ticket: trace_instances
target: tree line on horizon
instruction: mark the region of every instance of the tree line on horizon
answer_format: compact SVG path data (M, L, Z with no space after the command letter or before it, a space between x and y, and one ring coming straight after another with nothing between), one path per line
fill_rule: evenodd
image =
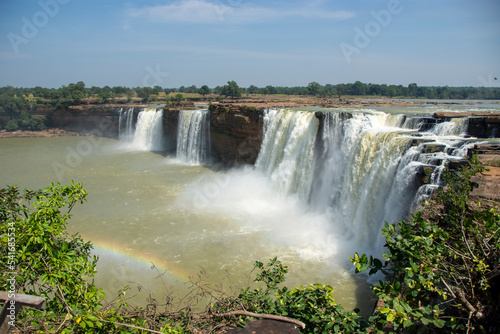
M312 82L305 86L286 87L269 85L264 87L258 87L254 85L244 88L239 87L235 81L229 81L226 85L210 88L206 85L199 87L193 85L188 87L182 86L178 88L163 88L159 86L130 88L122 86L86 87L84 82L80 81L57 88L45 88L38 86L31 88L18 88L11 86L0 87L0 114L7 113L11 116L25 110L36 110L37 106L42 105L49 106L56 109L67 109L70 105L91 104L104 104L119 101L132 103L139 101L145 103L153 101L162 102L181 101L185 98L184 94L200 94L193 98L239 98L243 96L264 95L291 95L312 96L328 98L341 98L345 96L363 96L401 98L454 99L475 99L479 100L500 99L500 88L492 87L460 87L438 86L419 86L413 82L407 86L365 83L359 82L322 85L316 82Z

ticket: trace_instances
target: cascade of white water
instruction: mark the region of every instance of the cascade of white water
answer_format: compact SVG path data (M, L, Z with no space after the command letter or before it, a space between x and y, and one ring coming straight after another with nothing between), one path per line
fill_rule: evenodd
M414 197L411 207L411 211L414 211L419 208L420 204L430 198L430 197L439 186L443 186L444 184L441 180L441 176L446 167L447 161L458 160L462 160L467 154L468 149L475 144L464 140L447 140L437 137L429 137L435 140L434 144L442 145L447 148L440 152L429 154L421 154L423 153L425 142L410 150L414 153L413 163L419 166L418 168L425 166L433 168L430 178L430 182L421 186L417 191Z
M413 130L418 130L422 127L423 123L423 120L419 117L407 117L404 122L401 128Z
M276 109L270 109L265 112L264 119L264 135L260 152L255 165L257 170L261 171L270 178L273 185L280 194L296 194L301 198L307 201L312 183L312 173L314 161L315 142L318 129L319 121L315 116L315 112L299 111L295 111Z
M459 151L451 141L442 141L438 144L447 147L443 152L429 154L425 152L425 144L439 137L432 133L419 144L412 146L415 138L411 136L411 130L403 128L406 123L407 117L400 115L392 115L375 111L353 112L323 112L321 126L319 120L313 112L270 109L264 113L264 137L259 156L256 163L256 169L267 175L273 185L282 194L294 194L307 203L309 209L315 212L328 214L332 224L341 229L358 243L366 247L366 251L380 254L384 248L380 230L385 221L391 223L404 219L423 197L434 189L439 183L439 176L450 153ZM424 166L429 166L434 169L429 183L422 186L417 180L417 176Z
M180 111L178 124L177 147L177 158L185 162L192 164L200 164L209 163L211 155L210 149L210 114L208 110L204 109L202 110L186 110Z
M437 123L430 132L438 136L463 136L467 130L468 120L467 116L462 118L454 118L447 122Z
M402 134L402 130L394 127L403 123L403 118L377 113L325 113L322 136L323 152L317 158L317 166L315 172L315 182L311 192L310 204L314 209L330 212L334 224L342 225L345 231L371 248L376 247L376 242L384 220L391 221L402 217L411 203L399 203L393 208L387 202L401 201L401 194L405 194L405 189L412 180L405 175L398 175L401 158L411 138Z
M161 151L163 148L163 109L146 108L139 113L138 116L135 130L131 144L131 148L136 150L151 151Z
M134 108L130 108L125 111L124 112L123 107L120 111L119 124L119 138L120 140L125 142L129 142L133 139L134 131L133 118L134 112Z
M119 116L119 127L118 125L119 137L120 135L121 134L124 121L124 117L123 108L120 108L118 112Z

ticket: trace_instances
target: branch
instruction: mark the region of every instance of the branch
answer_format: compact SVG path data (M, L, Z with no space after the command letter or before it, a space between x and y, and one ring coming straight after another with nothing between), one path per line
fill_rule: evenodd
M101 321L116 325L121 326L127 327L140 330L149 332L152 333L163 334L165 333L153 330L140 327L132 325L115 322L112 322L107 320L99 319L99 321Z
M208 317L229 317L235 315L242 315L251 317L256 318L260 318L281 321L291 323L301 327L303 330L306 327L304 323L298 320L282 316L265 314L259 314L246 311L242 310L238 310L230 312L219 314L208 315Z
M460 288L456 287L453 290L456 296L457 294L458 298L470 313L474 315L477 320L481 320L485 318L485 315L481 312L476 310L476 309L466 298L464 293Z

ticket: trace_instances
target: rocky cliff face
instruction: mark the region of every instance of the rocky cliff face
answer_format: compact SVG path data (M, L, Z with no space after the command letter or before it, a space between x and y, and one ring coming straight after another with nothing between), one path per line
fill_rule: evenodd
M221 162L228 167L245 164L254 164L259 153L263 135L263 111L250 107L238 107L218 104L220 105L210 106L210 128L211 134L212 156L215 160Z
M475 137L482 138L500 138L500 118L497 114L497 116L472 117L469 118L468 130L468 134Z
M166 149L167 153L172 154L176 153L177 141L178 126L179 114L179 110L164 110L163 114L164 134L164 146Z
M58 110L47 113L44 117L49 118L49 122L52 127L73 131L85 133L92 135L104 137L117 138L119 129L119 113L113 110L104 112L84 111L77 111Z

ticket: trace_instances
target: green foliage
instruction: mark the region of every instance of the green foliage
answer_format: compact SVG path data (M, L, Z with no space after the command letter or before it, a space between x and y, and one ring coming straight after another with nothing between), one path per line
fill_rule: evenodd
M25 130L36 131L45 130L46 126L44 120L39 116L32 116L26 111L22 111L17 119L10 120L6 126L6 130L9 131Z
M241 89L235 81L228 81L227 84L222 87L221 94L227 97L238 98L242 96L242 91Z
M342 307L336 303L332 295L333 287L326 285L316 284L305 287L301 286L290 291L286 287L280 288L279 284L284 283L288 268L275 258L265 265L260 261L255 262L255 268L261 272L256 275L255 282L263 282L266 286L253 289L247 287L241 290L239 296L231 300L229 309L227 299L213 306L217 312L225 312L234 308L246 310L252 312L279 315L299 320L305 324L306 328L302 333L320 333L335 332L354 333L362 330L364 325L360 322L361 318L356 311L348 312L343 311Z
M475 157L458 173L446 172L443 179L449 184L435 195L435 211L427 209L426 213L431 219L425 219L421 213L415 214L409 222L403 221L393 225L386 224L382 231L387 243L387 253L383 255L384 261L356 253L350 260L356 265L356 273L370 269L370 276L380 271L386 277L372 288L385 305L376 311L370 319L372 326L379 330L389 326L395 330L414 333L471 331L484 331L493 330L495 324L491 321L500 310L494 292L499 288L497 279L495 284L493 278L500 276L500 269L498 265L500 258L500 216L495 209L470 208L471 176L484 170Z
M12 120L10 120L7 124L5 128L8 131L15 131L19 130L19 127L18 120L16 119Z
M0 93L0 113L7 113L12 119L16 115L20 113L20 111L28 108L28 102L24 97L20 97L16 96L16 90L12 87L8 86L4 93Z
M180 93L179 93L175 95L175 98L174 98L176 102L180 102L184 101L184 95Z
M139 328L149 328L160 329L166 333L181 333L183 328L172 328L163 316L150 321L148 317L124 316L140 312L135 309L130 310L125 298L125 290L121 291L117 303L104 305L104 293L94 285L93 278L96 272L97 257L91 254L92 244L84 241L78 234L70 235L66 234L66 223L71 216L70 212L75 205L84 202L87 195L81 184L72 183L68 186L53 184L43 190L32 191L26 190L21 194L18 188L14 186L0 189L0 266L0 286L11 286L9 279L15 278L16 292L46 297L46 310L23 308L15 325L24 332L45 333L49 332L72 333L134 333Z
M309 83L307 88L308 94L309 95L314 95L312 96L320 95L322 92L322 87L319 83L315 82L310 82L312 83Z
M207 85L203 85L199 90L198 88L198 93L203 96L208 95L206 94L210 94L210 89Z

